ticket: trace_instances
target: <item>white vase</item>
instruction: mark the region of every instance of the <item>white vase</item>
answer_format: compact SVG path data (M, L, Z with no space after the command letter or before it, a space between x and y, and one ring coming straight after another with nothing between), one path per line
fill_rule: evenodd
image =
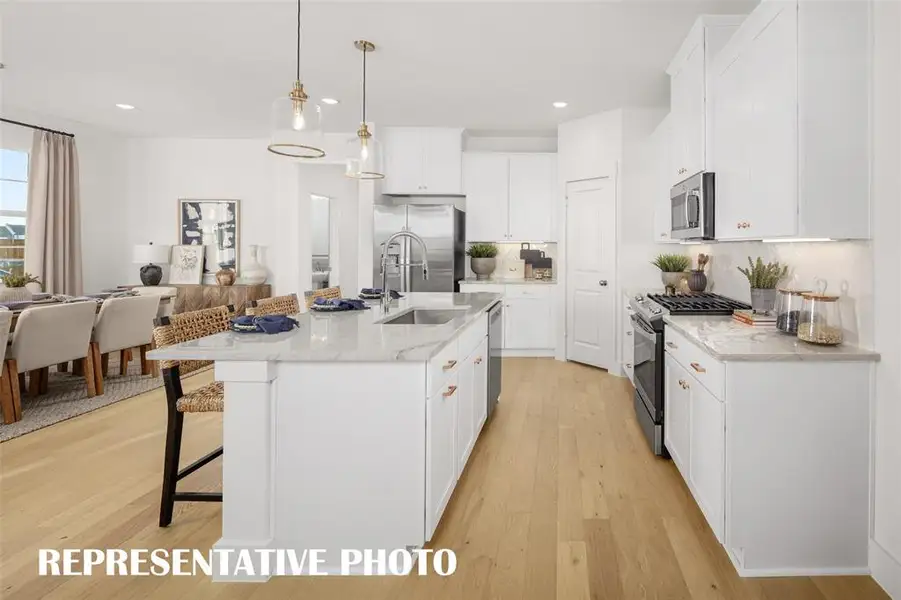
M267 278L267 271L265 267L261 265L258 259L259 245L251 245L249 248L249 257L241 264L240 278L243 283L250 285L256 285L264 283Z
M25 287L10 288L8 287L0 287L0 302L14 302L31 301L33 297L32 292Z

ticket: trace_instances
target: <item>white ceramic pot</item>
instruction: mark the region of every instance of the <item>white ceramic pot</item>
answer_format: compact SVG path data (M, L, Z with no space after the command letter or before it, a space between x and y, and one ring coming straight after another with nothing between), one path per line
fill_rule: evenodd
M260 264L258 257L259 249L259 245L251 245L249 248L249 258L242 262L240 274L240 279L242 283L250 285L257 285L265 283L268 274L266 268Z
M0 287L0 302L12 302L31 301L33 297L32 292L25 287L12 288L4 287Z
M491 274L495 271L496 265L496 258L492 257L493 258L471 258L471 270L475 273L478 280L485 280L489 279Z

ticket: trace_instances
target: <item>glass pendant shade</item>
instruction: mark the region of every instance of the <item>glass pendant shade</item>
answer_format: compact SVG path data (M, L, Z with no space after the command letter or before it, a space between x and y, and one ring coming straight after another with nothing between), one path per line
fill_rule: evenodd
M268 150L276 154L301 159L315 159L324 157L321 115L321 107L307 100L297 100L298 92L303 95L303 86L298 82L290 93L275 100L272 105L270 122L271 134Z
M346 162L346 177L358 179L381 179L385 177L383 170L381 143L369 134L368 129L363 129L368 136L356 135L347 141L345 150Z

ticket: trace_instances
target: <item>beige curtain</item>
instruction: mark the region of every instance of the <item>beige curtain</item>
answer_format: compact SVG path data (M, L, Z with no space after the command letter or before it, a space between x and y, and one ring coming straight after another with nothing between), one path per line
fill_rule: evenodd
M35 131L29 169L29 188L26 223L25 266L26 271L40 278L46 292L78 295L82 293L82 269L78 156L74 138L42 131Z

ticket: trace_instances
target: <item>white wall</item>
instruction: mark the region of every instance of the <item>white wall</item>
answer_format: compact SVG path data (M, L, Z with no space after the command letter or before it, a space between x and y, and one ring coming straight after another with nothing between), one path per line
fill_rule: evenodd
M126 161L125 157L126 139L120 135L81 123L4 106L2 115L7 118L75 134L79 160L82 241L83 287L86 293L137 281L139 265L131 265L131 247L127 246L126 207ZM0 147L31 152L33 129L2 123L0 127ZM110 254L122 257L111 263Z
M875 36L874 59L874 161L873 182L875 303L874 312L879 320L875 333L875 347L881 354L881 361L877 366L874 418L874 495L873 540L870 547L870 567L876 580L895 598L901 598L901 425L901 312L898 307L901 296L901 268L898 261L901 256L901 168L901 2L875 2L874 26Z
M531 152L535 153L548 152L553 153L557 151L557 135L538 135L520 136L498 135L483 135L471 134L464 132L463 145L463 152Z

